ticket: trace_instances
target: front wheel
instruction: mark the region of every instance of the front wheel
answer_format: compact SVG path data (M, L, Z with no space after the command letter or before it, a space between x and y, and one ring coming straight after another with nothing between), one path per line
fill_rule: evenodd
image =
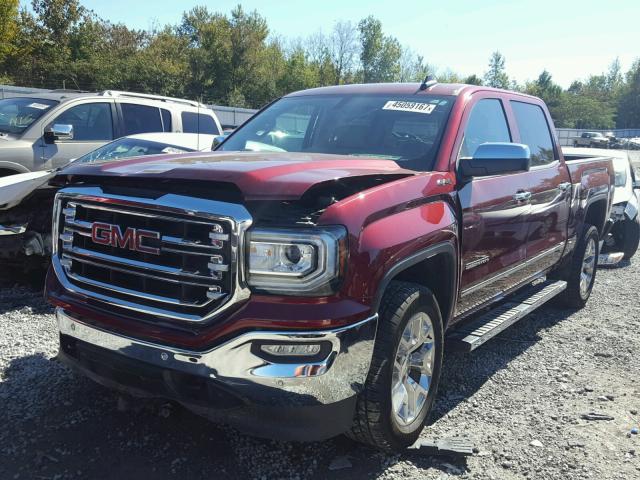
M382 298L378 331L371 365L364 390L359 396L353 426L348 435L358 441L388 452L399 451L413 444L418 438L434 402L442 365L443 343L443 331L441 314L434 296L428 288L405 282L391 282Z

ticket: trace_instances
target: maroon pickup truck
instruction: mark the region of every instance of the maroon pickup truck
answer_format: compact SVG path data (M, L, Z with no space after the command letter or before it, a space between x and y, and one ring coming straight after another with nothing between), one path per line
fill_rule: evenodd
M610 158L595 158L566 165L555 137L553 123L542 100L522 94L476 86L429 83L337 86L292 93L270 104L220 144L216 152L148 157L100 164L70 165L53 180L60 188L54 206L54 255L47 281L47 297L56 306L60 335L60 360L100 383L136 396L155 396L175 400L207 418L236 425L253 434L283 439L318 440L342 433L389 452L404 448L417 440L435 400L445 346L470 351L552 298L574 308L581 308L590 296L596 274L599 240L607 227L612 198L613 170Z

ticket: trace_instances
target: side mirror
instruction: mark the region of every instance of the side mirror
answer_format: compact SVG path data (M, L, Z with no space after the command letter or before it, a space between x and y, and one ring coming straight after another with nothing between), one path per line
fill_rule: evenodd
M72 140L74 137L74 132L73 125L69 124L55 124L51 127L46 129L44 133L44 139L46 143L51 144L56 142L54 141L65 140Z
M458 171L462 177L468 179L474 177L480 177L519 172L529 171L531 159L530 149L527 145L512 143L506 143L497 142L493 143L485 143L478 146L473 156L459 159Z
M214 137L212 145L212 150L214 150L220 145L221 145L228 136L227 134L222 134L224 135L219 135Z

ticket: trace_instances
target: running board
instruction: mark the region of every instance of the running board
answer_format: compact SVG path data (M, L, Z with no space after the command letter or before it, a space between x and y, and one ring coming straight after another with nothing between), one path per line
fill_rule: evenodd
M546 281L532 287L501 304L488 312L469 322L456 328L447 338L447 346L456 350L469 352L477 348L525 316L541 306L565 290L567 286L566 281Z

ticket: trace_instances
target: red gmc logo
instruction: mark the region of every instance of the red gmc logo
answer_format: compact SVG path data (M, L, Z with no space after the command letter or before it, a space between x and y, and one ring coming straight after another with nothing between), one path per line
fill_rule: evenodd
M91 237L93 242L98 244L121 248L128 248L129 250L158 255L160 254L160 248L151 247L142 243L143 239L146 238L159 240L161 237L159 232L145 230L128 227L123 233L118 225L95 222L92 226Z

